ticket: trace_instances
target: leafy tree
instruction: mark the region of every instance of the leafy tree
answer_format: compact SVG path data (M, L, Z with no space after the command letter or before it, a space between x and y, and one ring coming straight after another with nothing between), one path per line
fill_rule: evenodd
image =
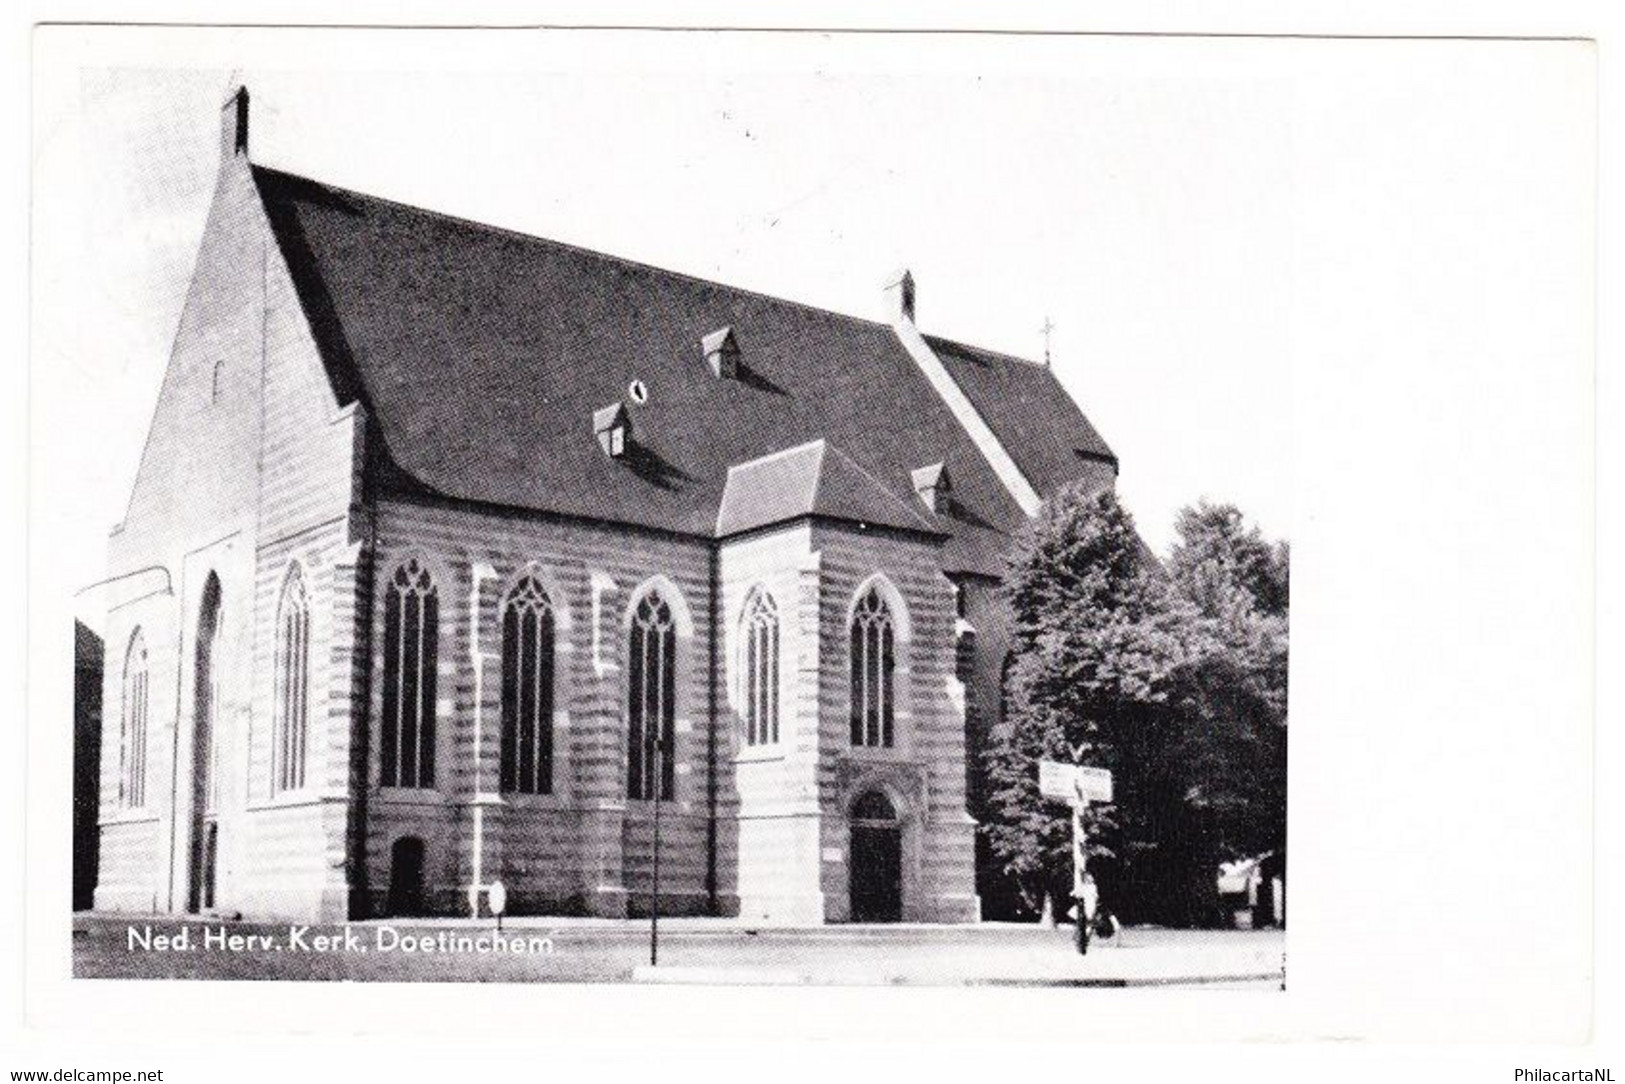
M1127 919L1188 925L1215 918L1217 862L1284 846L1288 549L1271 545L1230 506L1200 505L1180 513L1178 541L1166 570L1148 557L1129 516L1111 492L1089 495L1074 489L1051 500L1016 545L1005 587L1013 619L1013 646L1007 681L1005 719L994 728L986 759L988 786L983 830L990 851L1028 906L1036 910L1045 895L1064 896L1070 888L1070 820L1066 807L1038 795L1035 766L1040 759L1068 760L1080 749L1084 762L1114 770L1115 805L1089 810L1091 857L1111 906Z
M1029 907L1036 909L1046 895L1064 897L1071 883L1071 831L1068 810L1038 793L1036 771L1039 759L1070 760L1077 749L1089 764L1113 768L1130 795L1139 790L1139 779L1127 778L1168 744L1153 737L1167 732L1171 677L1184 660L1179 625L1194 616L1147 563L1131 517L1110 491L1092 495L1073 489L1052 498L1017 543L1004 585L1012 617L1012 657L1006 681L1006 717L993 731L987 756L988 796L984 830L993 855ZM1089 824L1093 853L1111 856L1113 822L1108 811L1092 809Z
M1247 527L1234 505L1201 503L1181 511L1175 526L1179 535L1166 568L1175 587L1200 615L1191 641L1202 644L1185 678L1182 710L1194 727L1184 752L1191 774L1193 804L1212 820L1221 858L1248 856L1285 848L1286 772L1290 551L1286 542L1271 545L1256 526Z
M1177 538L1167 563L1168 572L1186 595L1201 608L1204 616L1219 618L1235 606L1234 592L1244 593L1252 609L1263 615L1285 616L1289 607L1289 545L1284 541L1271 545L1257 526L1247 527L1240 511L1231 504L1212 504L1205 500L1181 510L1176 520Z

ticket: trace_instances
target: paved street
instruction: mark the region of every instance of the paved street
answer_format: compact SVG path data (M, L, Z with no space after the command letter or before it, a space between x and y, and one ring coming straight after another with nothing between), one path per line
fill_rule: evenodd
M957 927L911 925L754 928L726 919L672 919L661 923L660 967L648 968L648 922L529 917L506 922L499 942L492 923L450 920L318 926L80 915L74 922L73 974L82 978L267 979L383 981L605 982L701 982L840 985L849 984L1047 985L1108 987L1166 985L1281 986L1285 937L1281 931L1225 931L1125 930L1116 945L1097 942L1085 958L1072 952L1070 928L1045 930L1033 925L993 924Z

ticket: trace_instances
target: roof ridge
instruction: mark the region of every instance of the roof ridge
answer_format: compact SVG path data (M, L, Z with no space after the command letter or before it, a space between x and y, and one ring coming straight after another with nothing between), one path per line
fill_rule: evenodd
M764 463L805 451L816 445L827 445L827 438L819 437L799 444L784 448L755 457L751 459L729 464L727 469L729 473L738 470Z
M941 335L921 331L922 336L929 342L945 344L952 347L984 353L1008 361L1014 362L1044 371L1053 372L1052 367L1044 363L1005 352L954 339Z
M721 288L777 304L787 305L826 317L832 317L884 329L892 327L889 323L835 310L700 276L572 243L409 203L389 197L360 191L267 165L251 163L253 169L323 188L350 196L382 203L452 223L518 239L555 246L612 263L682 279L705 286ZM966 344L956 344L972 349L982 349Z

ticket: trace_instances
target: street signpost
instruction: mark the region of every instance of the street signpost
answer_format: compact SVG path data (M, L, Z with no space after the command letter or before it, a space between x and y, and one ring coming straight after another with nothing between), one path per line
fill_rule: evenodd
M1073 844L1073 895L1077 902L1077 944L1080 954L1087 952L1089 916L1084 903L1087 854L1084 815L1090 802L1109 803L1113 801L1113 779L1110 770L1059 761L1041 760L1039 764L1039 787L1043 797L1069 802L1072 812ZM1081 758L1084 749L1074 750L1074 758Z
M1092 802L1110 803L1113 799L1113 777L1109 770L1056 761L1042 760L1039 764L1039 783L1041 794L1045 797L1070 802L1080 799Z

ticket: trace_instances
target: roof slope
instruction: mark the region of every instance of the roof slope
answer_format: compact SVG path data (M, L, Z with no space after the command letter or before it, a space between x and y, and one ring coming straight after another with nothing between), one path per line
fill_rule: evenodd
M255 180L339 398L364 400L377 426L396 484L455 499L581 516L705 536L715 534L730 467L823 438L853 467L914 510L911 470L943 461L955 483L951 510L928 521L951 535L943 550L946 570L999 574L1009 532L1026 518L886 324L849 317L254 167ZM968 354L944 361L1042 494L1067 473L1061 449L1094 433L1053 378L1036 366L1006 358L989 378ZM593 435L593 412L626 399L634 436L630 455L618 460L605 456ZM707 365L700 341L724 325L732 328L740 349L738 379L717 379ZM1032 421L1024 424L1000 400L1013 389ZM1064 425L1064 435L1047 442L1028 432L1032 426ZM647 387L647 403L630 401L627 387L636 379Z
M1048 368L1017 358L925 334L927 342L1041 496L1052 493L1079 475L1080 460L1106 460L1115 464L1117 458Z
M719 538L807 516L814 516L894 529L947 535L942 523L916 502L906 502L829 442L820 440L730 467L718 515L716 533Z

